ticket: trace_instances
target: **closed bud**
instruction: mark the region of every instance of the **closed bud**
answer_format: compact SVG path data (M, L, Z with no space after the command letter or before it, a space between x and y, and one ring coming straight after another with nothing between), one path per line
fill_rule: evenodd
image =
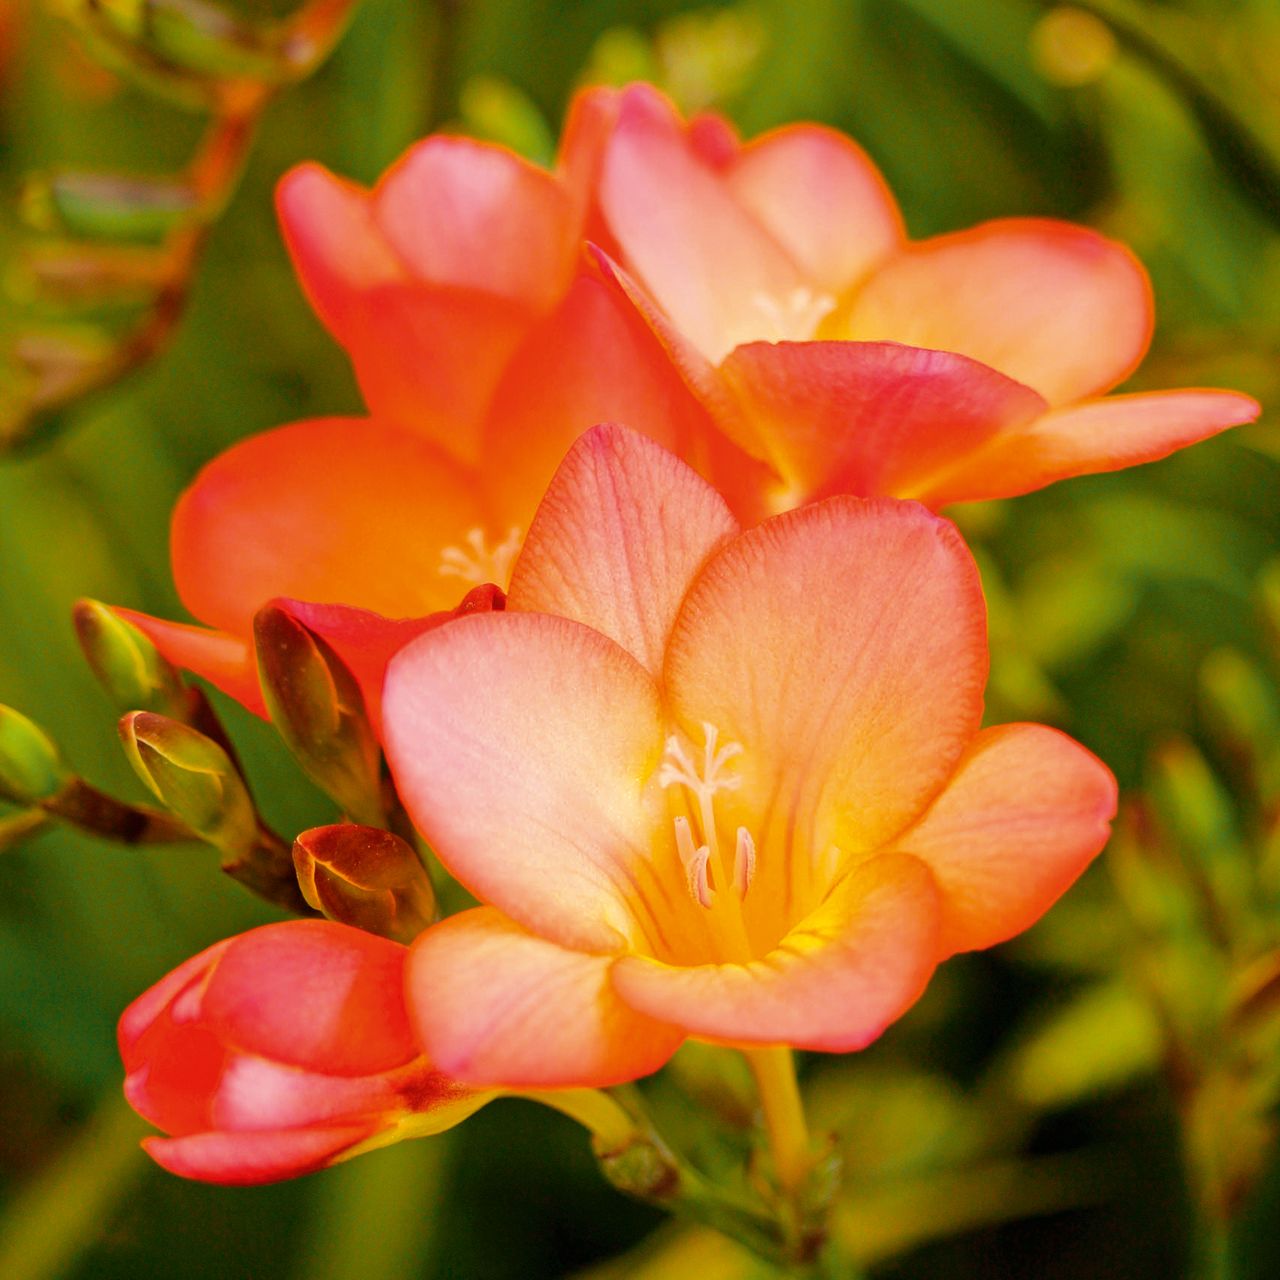
M0 799L24 806L34 805L56 795L73 777L62 761L56 745L38 725L12 708L0 704Z
M285 78L288 69L275 45L273 28L255 26L228 9L205 0L99 0L95 7L96 20L119 41L128 41L140 51L174 69L213 79L236 78L273 82Z
M210 738L173 719L147 711L136 711L122 717L119 728L125 751L138 776L154 795L198 836L223 852L225 860L242 858L258 844L259 834L256 810L240 776L224 750Z
M199 195L190 183L171 178L135 176L109 173L65 171L31 176L24 183L20 196L22 215L29 224L45 232L59 232L82 240L159 243L199 209Z
M292 851L299 884L308 904L331 919L396 941L409 943L434 920L436 904L431 882L417 854L406 841L386 830L354 824L338 824L310 829L297 836Z
M366 714L363 697L354 676L330 646L284 609L269 604L256 614L254 625L259 675L263 695L274 725L306 773L355 820L378 824L383 818L379 764L379 749Z
M82 650L95 675L119 710L138 709L158 713L179 720L186 720L189 707L189 693L175 667L164 658L142 631L104 604L88 599L77 602L73 610L73 621Z

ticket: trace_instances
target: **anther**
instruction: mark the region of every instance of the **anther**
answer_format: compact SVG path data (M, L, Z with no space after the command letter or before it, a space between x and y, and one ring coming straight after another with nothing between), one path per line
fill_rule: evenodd
M740 899L744 898L754 878L756 865L756 849L754 840L747 828L740 825L737 829L733 874L734 887Z

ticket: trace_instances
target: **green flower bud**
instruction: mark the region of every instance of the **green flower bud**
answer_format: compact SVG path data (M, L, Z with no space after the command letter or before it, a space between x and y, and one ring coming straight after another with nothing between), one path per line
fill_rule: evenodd
M62 761L56 745L39 726L12 708L0 704L0 799L24 806L34 805L55 795L70 781L73 776Z
M223 749L204 735L173 719L144 710L125 715L118 726L126 754L141 780L166 807L202 839L223 851L224 858L239 859L258 844L259 833L255 807L239 774Z
M73 621L82 650L95 675L120 710L142 709L180 720L186 720L190 699L177 669L163 657L142 631L105 605L88 599L77 602L73 611Z

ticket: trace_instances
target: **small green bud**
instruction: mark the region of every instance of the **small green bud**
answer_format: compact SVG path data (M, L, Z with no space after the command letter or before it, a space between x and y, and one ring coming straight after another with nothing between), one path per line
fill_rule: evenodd
M353 824L338 824L310 829L300 834L294 842L293 857L299 884L308 904L333 920L407 944L436 918L435 896L429 878L415 851L406 841L386 830Z
M63 762L55 744L38 725L12 708L0 704L0 799L24 806L37 804L57 794L73 777Z
M144 633L107 606L85 598L73 607L73 621L82 650L95 675L120 710L139 709L158 713L179 720L187 719L190 699L177 669L163 657Z
M239 774L223 749L208 737L170 718L144 710L126 714L118 725L125 752L141 780L164 805L202 839L222 851L225 859L239 859L258 844L259 834L255 807Z
M260 683L273 723L304 771L355 820L375 825L383 821L378 744L369 725L360 688L344 662L324 640L283 609L269 604L256 614L254 625Z
M19 198L22 215L27 223L44 232L58 232L85 240L158 244L199 210L199 194L189 183L173 178L135 176L102 172L63 171L32 175L24 181Z
M603 1151L598 1140L593 1140L599 1165L606 1179L619 1191L650 1203L662 1204L675 1200L681 1191L681 1173L670 1153L658 1143L641 1134L619 1149Z

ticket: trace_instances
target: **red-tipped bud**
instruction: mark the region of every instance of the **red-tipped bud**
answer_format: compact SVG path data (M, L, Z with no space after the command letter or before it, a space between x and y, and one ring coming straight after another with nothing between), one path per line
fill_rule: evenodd
M126 1009L118 1027L126 1096L137 1112L170 1136L146 1140L147 1151L164 1167L182 1176L224 1184L263 1183L308 1173L371 1146L442 1131L466 1118L493 1095L469 1090L435 1070L418 1047L404 1003L404 947L328 921L297 921L266 926L215 945L175 970Z
M435 919L435 897L429 877L413 848L404 840L388 831L354 824L339 824L306 830L296 838L292 852L299 883L309 905L333 920L403 943L410 942Z

